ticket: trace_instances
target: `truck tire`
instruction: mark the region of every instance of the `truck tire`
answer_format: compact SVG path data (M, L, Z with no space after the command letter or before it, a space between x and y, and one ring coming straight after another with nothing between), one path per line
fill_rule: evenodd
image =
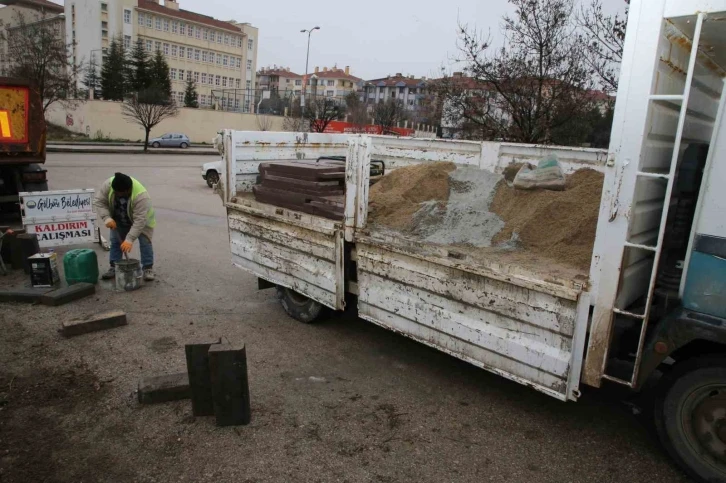
M289 288L277 286L277 295L283 308L288 315L294 319L304 323L312 323L319 319L323 310L323 305Z
M212 188L213 186L219 182L219 174L214 170L208 170L206 174L206 180L208 187Z
M698 481L707 482L726 482L726 356L715 355L691 359L676 365L661 383L655 407L655 424L660 440L668 452L678 465Z

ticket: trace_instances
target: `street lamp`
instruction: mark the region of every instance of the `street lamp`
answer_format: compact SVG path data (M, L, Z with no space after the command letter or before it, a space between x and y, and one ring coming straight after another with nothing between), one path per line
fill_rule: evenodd
M305 29L301 30L301 33L308 33L307 51L306 58L305 75L304 79L304 83L301 100L301 108L305 108L305 93L307 86L308 67L309 55L310 43L310 39L312 32L316 30L320 30L320 26L316 26L311 29Z

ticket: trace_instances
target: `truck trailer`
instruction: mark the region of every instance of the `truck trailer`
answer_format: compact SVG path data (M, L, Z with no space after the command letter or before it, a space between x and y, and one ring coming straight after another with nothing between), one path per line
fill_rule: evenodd
M577 401L583 384L597 389L607 381L639 391L655 390L655 425L665 449L682 468L701 481L726 481L726 192L718 187L726 181L726 136L724 79L726 72L726 0L632 0L630 10L609 150L353 135L222 131L218 142L224 158L221 188L227 214L232 263L258 277L260 288L275 288L286 313L301 321L312 322L325 310L355 309L360 317L563 401ZM381 231L369 223L371 160L381 161L388 173L404 166L444 161L501 174L513 163L532 162L554 154L567 174L587 167L604 175L594 246L589 269L551 269L551 265L523 263L501 251L477 258L458 247L426 242ZM344 216L333 219L257 201L252 194L263 162L313 160L322 157L343 157L345 164Z

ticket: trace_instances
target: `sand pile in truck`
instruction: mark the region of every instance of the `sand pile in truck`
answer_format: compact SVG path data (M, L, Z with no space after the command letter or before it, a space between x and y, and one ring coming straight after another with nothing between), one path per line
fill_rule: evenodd
M531 190L519 190L511 187L503 177L477 168L457 167L452 163L426 163L393 170L370 188L369 220L372 225L392 229L430 243L476 247L500 247L504 249L518 248L536 253L585 270L589 267L596 228L603 178L602 174L590 169L581 169L568 177L565 191Z

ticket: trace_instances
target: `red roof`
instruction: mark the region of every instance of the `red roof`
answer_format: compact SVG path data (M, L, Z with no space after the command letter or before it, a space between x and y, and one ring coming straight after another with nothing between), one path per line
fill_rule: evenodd
M319 78L328 79L344 79L356 82L363 80L353 75L348 74L342 69L333 68L326 71L320 70L317 72L312 73L309 75L314 75Z
M425 80L413 78L397 74L397 75L379 79L375 79L366 81L367 84L382 87L417 87L426 82Z
M43 8L54 11L58 13L64 13L64 6L47 0L2 0L0 4L11 5L26 6L30 8L36 8L43 9Z
M258 75L271 76L275 76L291 78L300 78L303 76L290 71L283 69L261 69L258 73Z
M239 27L228 22L218 20L211 17L181 9L177 10L163 6L151 0L138 0L138 8L189 21L215 27L221 29L232 31L239 34L242 30Z

